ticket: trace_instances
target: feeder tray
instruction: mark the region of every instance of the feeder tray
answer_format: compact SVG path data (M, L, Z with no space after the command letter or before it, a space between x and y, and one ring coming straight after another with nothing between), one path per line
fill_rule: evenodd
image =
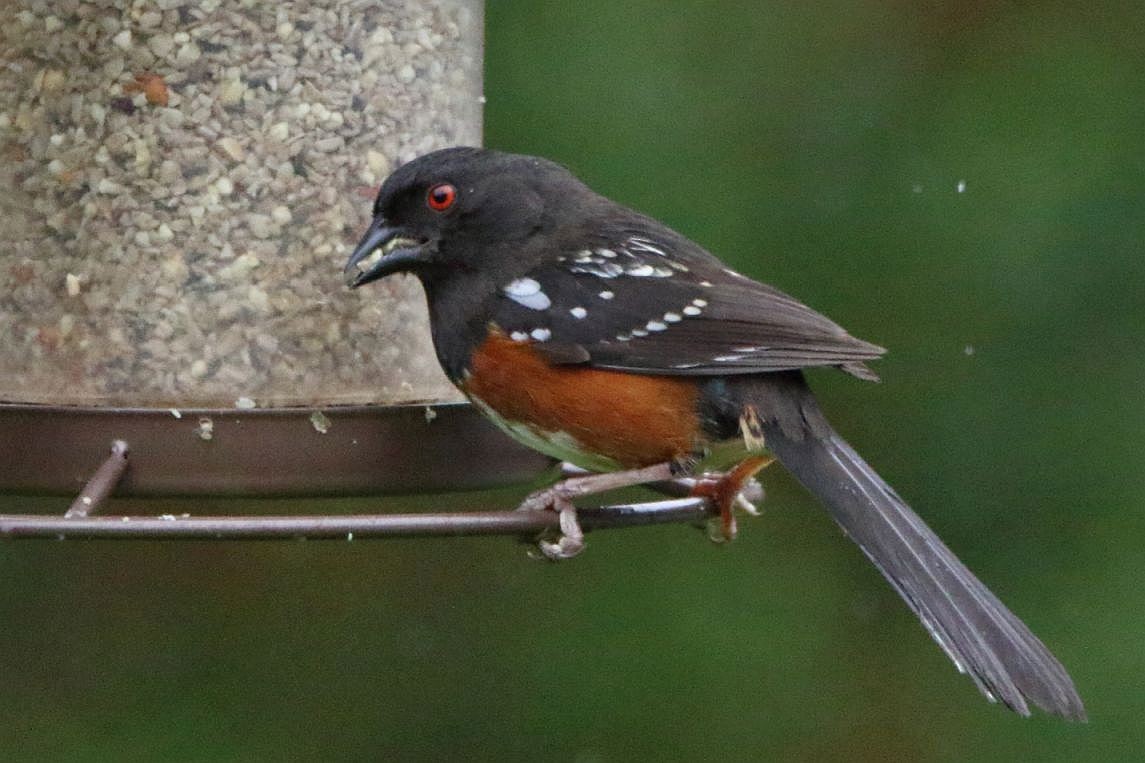
M130 446L130 464L115 490L116 496L254 496L267 497L390 494L480 489L534 480L554 462L509 440L467 403L267 409L132 409L6 404L0 408L0 490L19 493L77 493L107 457L112 441L124 441Z

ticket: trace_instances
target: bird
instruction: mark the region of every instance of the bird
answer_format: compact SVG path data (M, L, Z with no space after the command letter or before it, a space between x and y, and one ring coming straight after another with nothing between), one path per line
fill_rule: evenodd
M883 348L850 335L836 323L778 289L738 273L693 241L657 220L597 194L562 165L543 158L460 145L427 153L398 167L381 185L372 209L372 221L343 269L348 286L357 287L394 274L413 274L424 286L434 350L446 375L482 413L519 442L592 472L530 495L522 508L559 511L564 538L543 548L553 558L575 555L583 545L571 498L613 487L696 473L713 458L729 467L697 481L696 490L718 506L725 536L735 535L734 511L742 490L759 470L776 459L818 500L897 592L946 654L986 697L1026 716L1032 706L1067 719L1084 721L1087 713L1068 673L1046 646L970 571L907 504L828 423L803 375L806 368L835 368L864 380L878 379L867 364L885 354Z

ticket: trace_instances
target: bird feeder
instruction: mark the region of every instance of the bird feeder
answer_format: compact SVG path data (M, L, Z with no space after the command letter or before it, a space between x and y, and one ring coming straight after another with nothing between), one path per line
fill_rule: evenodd
M340 267L367 222L378 185L396 165L435 148L481 142L482 3L476 0L426 0L398 3L328 0L265 3L27 0L0 25L0 444L0 488L19 491L68 490L82 485L116 439L130 443L132 459L121 493L313 494L463 488L524 479L548 462L507 442L458 398L434 360L420 286L397 278L360 293L344 289Z

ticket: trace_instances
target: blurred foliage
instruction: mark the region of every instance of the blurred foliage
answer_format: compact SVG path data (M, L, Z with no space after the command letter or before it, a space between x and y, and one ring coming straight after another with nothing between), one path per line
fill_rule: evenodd
M901 1L540 3L492 0L487 7L487 145L561 160L603 193L659 217L742 269L803 299L865 338L891 348L878 386L823 372L812 377L837 425L1069 667L1090 710L1091 724L1074 726L1041 716L1025 721L987 704L954 670L887 586L814 504L777 469L767 475L768 507L729 547L712 547L698 531L677 527L596 535L584 557L564 565L536 564L511 540L247 544L20 543L0 547L1 747L23 759L338 760L553 757L559 760L1132 760L1145 745L1143 523L1145 241L1145 56L1142 5L1128 2ZM506 506L521 492L420 500L424 506Z

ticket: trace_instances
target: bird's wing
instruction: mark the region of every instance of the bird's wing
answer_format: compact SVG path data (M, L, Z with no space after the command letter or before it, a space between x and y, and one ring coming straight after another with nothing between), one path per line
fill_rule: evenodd
M855 338L832 321L780 291L729 270L708 253L676 234L662 239L630 235L612 243L571 250L502 286L492 320L512 339L530 342L554 363L576 363L640 373L699 375L756 373L835 365L863 378L874 376L862 363L883 355L883 348Z

